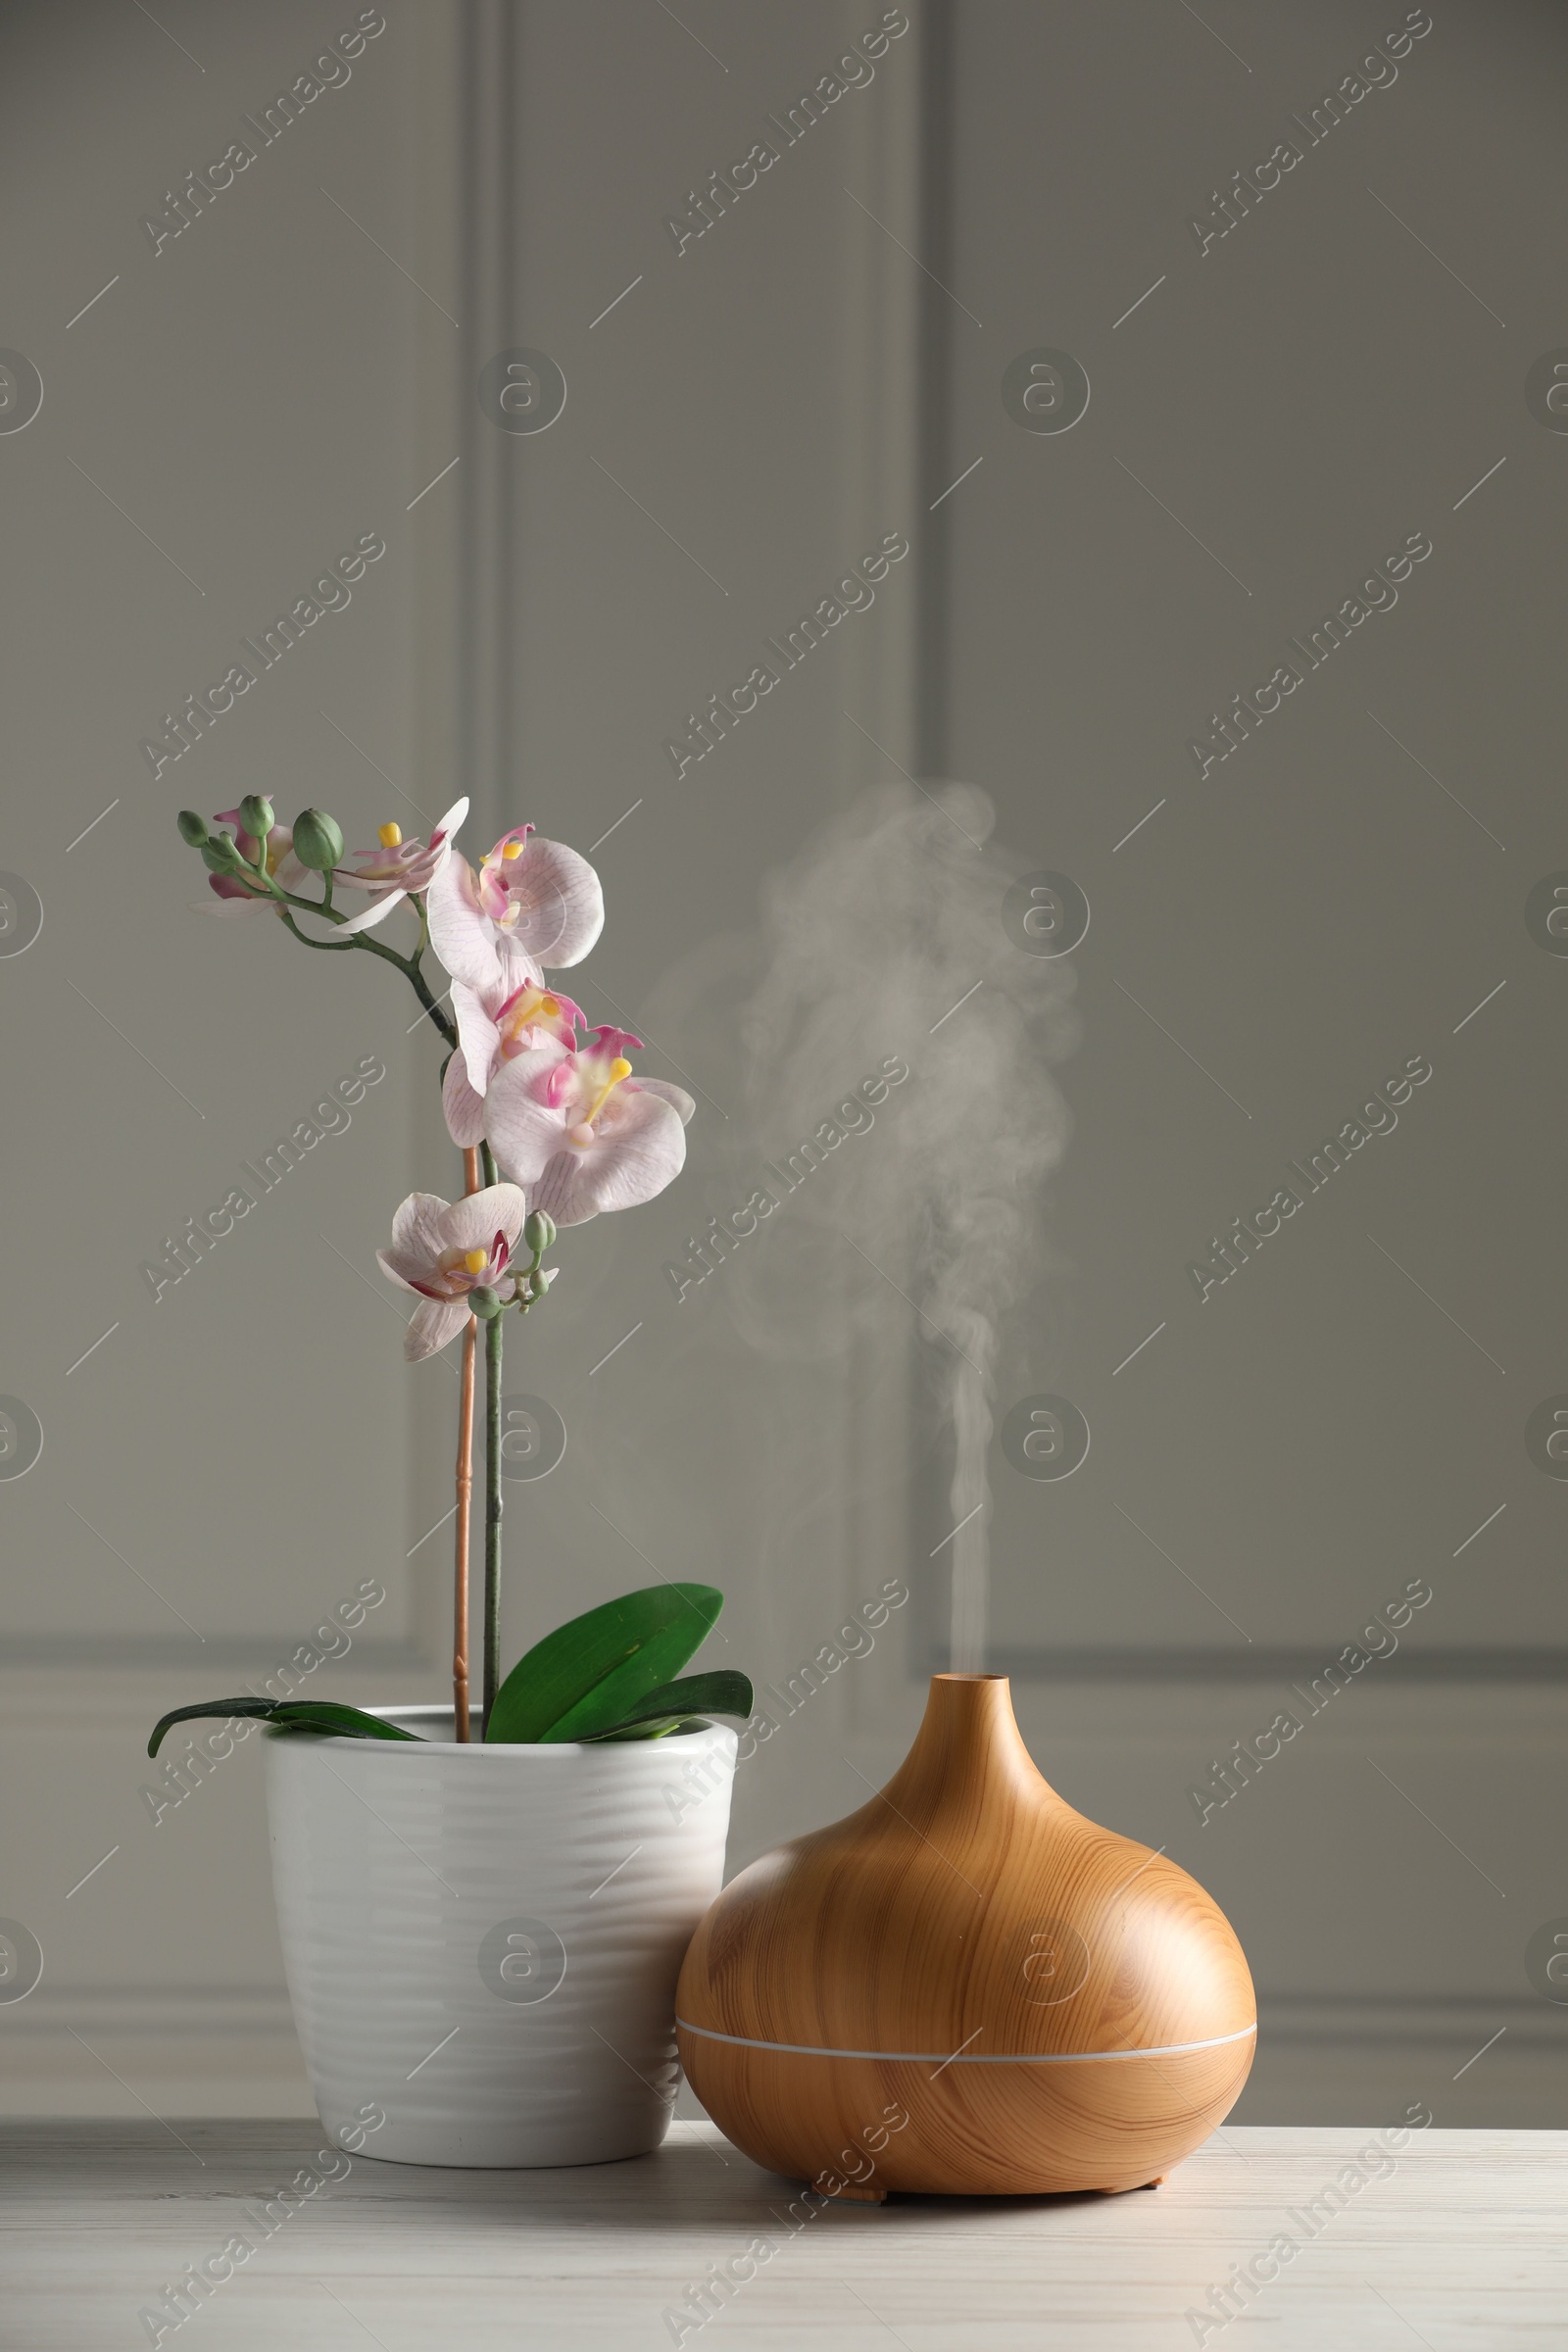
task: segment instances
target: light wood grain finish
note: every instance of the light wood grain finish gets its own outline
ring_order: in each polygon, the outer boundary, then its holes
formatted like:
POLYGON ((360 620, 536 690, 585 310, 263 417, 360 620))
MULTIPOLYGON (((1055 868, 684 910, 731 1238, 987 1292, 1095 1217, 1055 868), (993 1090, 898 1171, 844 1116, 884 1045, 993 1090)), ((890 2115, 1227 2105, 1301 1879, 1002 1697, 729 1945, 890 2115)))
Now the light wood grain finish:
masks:
MULTIPOLYGON (((770 2253, 709 2325, 682 2335, 692 2352, 1177 2352, 1195 2340, 1185 2314, 1268 2242, 1366 2144, 1371 2131, 1229 2128, 1195 2154, 1156 2195, 1019 2200, 893 2199, 881 2207, 805 2201, 700 2124, 677 2124, 659 2153, 621 2164, 541 2173, 430 2172, 360 2158, 272 2236, 164 2347, 190 2352, 670 2352, 693 2284, 720 2274, 760 2238, 770 2253)), ((1209 2347, 1264 2343, 1277 2352, 1545 2352, 1568 2338, 1568 2251, 1562 2224, 1568 2132, 1464 2132, 1435 2129, 1415 2133, 1391 2176, 1364 2188, 1298 2262, 1209 2347)), ((7 2352, 124 2352, 147 2341, 137 2311, 242 2227, 238 2210, 315 2161, 320 2131, 298 2123, 177 2124, 190 2152, 148 2120, 8 2127, 0 2138, 0 2343, 7 2352)))
POLYGON ((1181 2160, 1230 2110, 1250 2067, 1256 2010, 1244 1955, 1222 1912, 1176 1864, 1079 1816, 1039 1775, 1018 1733, 1004 1677, 936 1676, 912 1751, 887 1788, 845 1821, 780 1847, 733 1881, 703 1921, 683 1966, 677 1997, 681 2058, 697 2095, 731 2137, 758 2161, 803 2179, 949 2193, 1137 2188, 1181 2160))

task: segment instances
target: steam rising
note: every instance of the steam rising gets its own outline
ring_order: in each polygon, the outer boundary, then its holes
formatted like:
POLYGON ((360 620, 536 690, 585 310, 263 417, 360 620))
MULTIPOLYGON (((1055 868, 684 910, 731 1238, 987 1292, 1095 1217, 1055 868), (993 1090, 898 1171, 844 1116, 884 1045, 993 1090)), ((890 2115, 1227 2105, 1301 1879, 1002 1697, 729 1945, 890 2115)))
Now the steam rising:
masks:
POLYGON ((964 1672, 984 1666, 989 1574, 987 1466, 1000 1317, 1026 1298, 1046 1266, 1041 1224, 1044 1180, 1063 1155, 1070 1116, 1046 1067, 1074 1042, 1070 966, 1027 952, 1004 927, 1002 904, 1020 862, 988 846, 995 811, 978 789, 948 783, 929 795, 906 785, 869 795, 815 836, 764 892, 765 976, 743 1017, 756 1134, 770 1139, 775 1162, 832 1119, 845 1137, 780 1208, 771 1237, 736 1266, 729 1301, 748 1339, 789 1354, 818 1352, 826 1319, 843 1339, 854 1320, 915 1322, 933 1366, 938 1425, 953 1436, 952 1541, 936 1556, 952 1558, 952 1667, 964 1672), (863 1078, 902 1058, 910 1072, 877 1110, 875 1132, 858 1126, 853 1092, 863 1078))

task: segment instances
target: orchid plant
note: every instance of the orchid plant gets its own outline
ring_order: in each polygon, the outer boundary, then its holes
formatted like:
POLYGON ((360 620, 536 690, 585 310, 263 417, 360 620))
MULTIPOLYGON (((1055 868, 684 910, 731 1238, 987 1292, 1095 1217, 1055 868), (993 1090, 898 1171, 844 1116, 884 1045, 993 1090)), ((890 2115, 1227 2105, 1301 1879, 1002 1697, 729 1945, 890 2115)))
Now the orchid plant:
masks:
MULTIPOLYGON (((469 1740, 468 1591, 476 1342, 484 1330, 485 1444, 482 1738, 509 1741, 658 1737, 712 1713, 749 1714, 752 1686, 733 1670, 674 1679, 710 1629, 722 1597, 707 1585, 662 1585, 619 1597, 546 1636, 502 1682, 499 1657, 502 1549, 501 1427, 504 1324, 542 1303, 561 1269, 542 1263, 562 1228, 653 1200, 681 1170, 693 1101, 680 1087, 637 1075, 630 1057, 643 1041, 619 1027, 589 1028, 579 1007, 545 978, 585 958, 604 927, 600 879, 582 856, 521 824, 505 833, 474 869, 454 845, 469 805, 460 799, 424 840, 406 841, 396 821, 380 825, 375 847, 347 855, 340 825, 316 808, 282 827, 263 795, 210 819, 183 810, 177 828, 209 869, 205 906, 226 917, 271 913, 300 944, 319 953, 372 955, 403 973, 446 1049, 440 1091, 447 1131, 464 1158, 464 1192, 455 1200, 414 1192, 397 1207, 379 1265, 390 1282, 416 1301, 405 1333, 405 1359, 417 1362, 461 1339, 453 1673, 456 1738, 469 1740), (417 921, 417 936, 405 953, 373 936, 402 907, 417 921), (431 952, 451 984, 437 995, 421 967, 431 952)), ((198 1715, 262 1716, 277 1728, 396 1739, 415 1736, 352 1707, 321 1701, 275 1701, 247 1695, 175 1710, 152 1734, 153 1754, 171 1723, 198 1715)))

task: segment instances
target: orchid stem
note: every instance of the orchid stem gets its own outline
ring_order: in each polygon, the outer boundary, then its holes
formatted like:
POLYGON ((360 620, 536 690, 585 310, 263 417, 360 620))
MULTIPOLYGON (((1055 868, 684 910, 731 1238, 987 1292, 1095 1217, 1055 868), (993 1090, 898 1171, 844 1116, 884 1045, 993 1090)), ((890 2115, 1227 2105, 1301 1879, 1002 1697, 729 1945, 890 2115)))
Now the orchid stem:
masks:
POLYGON ((459 1445, 456 1480, 457 1509, 454 1601, 454 1648, 453 1671, 455 1735, 458 1744, 470 1742, 468 1642, 468 1575, 472 1476, 473 1414, 476 1326, 471 1316, 463 1337, 459 1445))
POLYGON ((323 941, 314 940, 300 930, 288 908, 284 907, 279 909, 283 922, 295 938, 308 947, 328 952, 351 952, 357 943, 352 939, 344 941, 327 940, 323 941))
MULTIPOLYGON (((486 1464, 483 1630, 483 1725, 486 1738, 500 1678, 500 1636, 502 1545, 502 1504, 501 1488, 503 1316, 496 1314, 485 1325, 486 1415, 486 1464)), ((497 1183, 496 1161, 488 1142, 482 1142, 478 1148, 486 1187, 497 1183)))
MULTIPOLYGON (((469 1571, 476 1326, 471 1316, 463 1336, 459 1442, 456 1476, 456 1532, 454 1591, 454 1658, 453 1663, 455 1737, 457 1743, 471 1742, 469 1711, 469 1571)), ((464 1152, 466 1195, 480 1190, 477 1148, 468 1148, 464 1152)))

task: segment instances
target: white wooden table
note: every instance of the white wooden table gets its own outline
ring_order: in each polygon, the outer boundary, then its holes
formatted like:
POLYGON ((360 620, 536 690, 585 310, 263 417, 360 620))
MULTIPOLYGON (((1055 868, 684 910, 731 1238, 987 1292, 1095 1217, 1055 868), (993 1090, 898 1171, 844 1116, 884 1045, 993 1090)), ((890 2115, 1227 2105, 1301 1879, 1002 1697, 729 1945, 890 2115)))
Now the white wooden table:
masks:
POLYGON ((1568 2132, 1427 2131, 1335 2210, 1273 2283, 1253 2287, 1222 2324, 1208 2296, 1285 2232, 1307 2238, 1297 2218, 1373 2136, 1349 2130, 1234 2128, 1215 2137, 1154 2192, 1032 2199, 894 2199, 884 2206, 802 2205, 799 2188, 756 2169, 707 2124, 677 2124, 660 2154, 621 2164, 543 2174, 411 2169, 325 2150, 321 2132, 295 2122, 153 2124, 9 2125, 0 2137, 0 2342, 8 2352, 91 2352, 149 2343, 164 2293, 189 2265, 227 2276, 178 2323, 166 2305, 160 2341, 188 2352, 346 2352, 375 2342, 386 2352, 649 2352, 678 2342, 707 2351, 1021 2352, 1179 2348, 1200 2340, 1192 2310, 1210 2319, 1201 2341, 1289 2352, 1462 2352, 1568 2346, 1568 2132), (692 2292, 716 2266, 741 2276, 704 2323, 692 2292), (318 2182, 263 2226, 270 2191, 318 2182), (239 2266, 222 2249, 239 2237, 256 2244, 239 2266))

